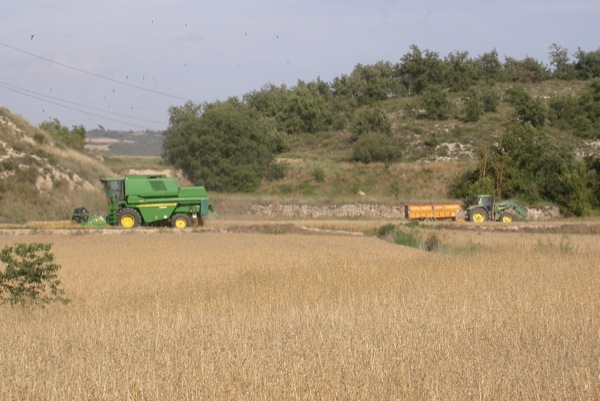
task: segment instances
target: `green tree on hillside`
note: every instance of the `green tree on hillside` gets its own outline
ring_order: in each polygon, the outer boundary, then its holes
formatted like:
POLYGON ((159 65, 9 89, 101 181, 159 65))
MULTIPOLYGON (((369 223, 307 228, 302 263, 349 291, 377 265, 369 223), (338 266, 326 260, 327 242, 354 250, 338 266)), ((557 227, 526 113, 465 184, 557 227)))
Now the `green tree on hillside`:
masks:
POLYGON ((255 190, 263 179, 274 166, 274 155, 283 149, 284 143, 283 138, 278 132, 272 119, 262 116, 256 109, 243 105, 239 100, 232 98, 225 102, 219 102, 200 106, 189 102, 180 107, 169 108, 170 118, 169 127, 164 133, 163 158, 169 163, 181 169, 194 184, 202 184, 213 190, 229 192, 249 192, 255 190))
POLYGON ((335 102, 331 88, 328 84, 320 80, 307 83, 299 80, 295 87, 289 89, 284 85, 278 87, 270 84, 259 91, 252 92, 244 96, 244 103, 251 107, 253 107, 263 115, 272 118, 276 121, 278 129, 291 135, 301 132, 315 133, 328 130, 334 124, 335 116, 335 102))
POLYGON ((444 65, 438 54, 429 50, 421 51, 417 45, 410 45, 411 52, 404 55, 398 67, 398 72, 400 81, 405 87, 408 94, 415 95, 420 95, 427 88, 432 85, 441 85, 445 79, 444 69, 444 65))
POLYGON ((574 77, 575 71, 573 64, 570 63, 570 58, 567 49, 554 43, 550 47, 549 60, 550 58, 550 64, 553 68, 552 77, 559 79, 571 79, 574 77))
POLYGON ((443 63, 446 65, 446 76, 445 83, 448 87, 450 91, 458 92, 467 90, 478 80, 477 71, 477 67, 475 62, 469 58, 468 52, 456 52, 448 54, 443 63))
POLYGON ((382 135, 391 136, 392 128, 391 122, 384 110, 379 107, 368 107, 357 112, 351 124, 351 131, 352 133, 351 140, 354 141, 358 140, 362 136, 371 133, 384 134, 382 135))
POLYGON ((465 121, 470 122, 475 122, 479 120, 484 111, 483 102, 480 97, 480 94, 476 90, 470 89, 472 90, 467 91, 463 97, 464 107, 465 121))
POLYGON ((525 123, 529 123, 536 127, 542 127, 545 123, 547 115, 547 110, 545 105, 542 100, 533 98, 521 85, 517 85, 508 89, 506 93, 509 103, 511 103, 515 109, 518 120, 525 123))
POLYGON ((502 64, 499 59, 497 51, 495 50, 485 53, 474 60, 481 77, 483 77, 486 81, 490 82, 494 82, 498 81, 500 75, 502 70, 502 64))
POLYGON ((446 91, 440 86, 434 85, 427 88, 423 93, 421 100, 421 106, 425 111, 425 115, 428 119, 437 120, 446 120, 452 115, 453 109, 452 103, 449 100, 446 91))
POLYGON ((392 126, 390 121, 384 110, 378 107, 369 107, 359 111, 353 119, 351 129, 352 133, 351 140, 353 142, 352 151, 352 160, 364 163, 379 162, 383 162, 387 164, 400 160, 401 156, 401 147, 397 138, 392 137, 392 126))
POLYGON ((69 131, 68 127, 62 125, 58 119, 55 118, 51 120, 42 122, 39 126, 39 128, 45 131, 53 138, 64 145, 79 151, 84 151, 86 135, 86 130, 82 125, 74 126, 69 131))
POLYGON ((548 117, 552 125, 561 129, 570 130, 574 135, 582 138, 595 139, 600 139, 600 82, 594 82, 583 92, 577 96, 570 95, 556 96, 551 98, 548 103, 549 107, 548 117))
POLYGON ((531 57, 527 57, 522 60, 517 60, 511 57, 507 57, 504 64, 503 71, 504 80, 509 82, 526 83, 535 83, 540 82, 549 78, 550 74, 547 68, 543 64, 531 57))
POLYGON ((336 97, 346 97, 352 100, 355 105, 359 106, 371 104, 375 102, 385 100, 389 98, 398 97, 404 92, 396 75, 395 69, 390 62, 385 62, 381 61, 373 65, 364 66, 360 64, 356 65, 353 71, 350 75, 344 75, 335 79, 332 86, 336 97))
POLYGON ((530 124, 521 124, 513 123, 508 128, 499 143, 483 149, 480 153, 478 164, 474 169, 468 170, 452 183, 450 196, 468 199, 483 190, 489 191, 499 198, 511 198, 516 197, 532 203, 547 201, 557 204, 565 211, 579 216, 587 214, 591 206, 591 194, 586 166, 575 157, 575 152, 558 143, 550 134, 530 124))
POLYGON ((577 78, 584 80, 598 78, 600 77, 600 49, 594 51, 586 52, 579 47, 575 55, 577 60, 574 66, 576 73, 577 78))

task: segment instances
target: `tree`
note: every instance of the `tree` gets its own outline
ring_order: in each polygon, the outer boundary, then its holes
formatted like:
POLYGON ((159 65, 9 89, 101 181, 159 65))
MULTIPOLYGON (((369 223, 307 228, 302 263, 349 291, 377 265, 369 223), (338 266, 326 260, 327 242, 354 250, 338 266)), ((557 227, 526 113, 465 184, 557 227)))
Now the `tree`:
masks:
POLYGON ((470 122, 477 122, 483 113, 483 103, 480 98, 479 94, 474 90, 470 90, 463 97, 464 106, 465 110, 465 121, 470 122))
POLYGON ((499 59, 497 51, 494 48, 492 51, 485 53, 476 59, 475 62, 481 75, 488 81, 494 82, 498 80, 502 69, 502 64, 499 59))
POLYGON ((45 131, 56 140, 66 146, 80 151, 84 151, 86 132, 85 128, 81 125, 75 126, 69 131, 68 127, 62 125, 58 119, 55 118, 51 120, 42 122, 39 126, 39 128, 45 131))
POLYGON ((385 113, 384 110, 378 107, 368 107, 357 112, 352 122, 351 132, 352 132, 351 140, 354 141, 358 140, 362 136, 371 133, 381 134, 387 136, 391 136, 391 123, 388 117, 385 113))
POLYGON ((600 49, 594 51, 586 52, 579 47, 575 54, 576 62, 574 67, 576 75, 578 79, 585 80, 594 78, 598 78, 600 75, 600 49))
POLYGON ((415 45, 410 46, 411 52, 402 57, 401 62, 398 68, 398 73, 401 83, 405 86, 407 93, 412 94, 419 95, 427 88, 432 85, 441 85, 444 80, 444 65, 437 53, 428 50, 422 51, 415 45))
POLYGON ((539 99, 534 99, 522 86, 518 85, 512 87, 507 90, 508 101, 512 104, 515 109, 518 120, 525 123, 529 123, 536 127, 543 127, 548 113, 545 104, 539 99))
POLYGON ((332 86, 337 97, 343 96, 351 98, 356 106, 366 105, 393 97, 398 97, 402 91, 400 83, 396 76, 395 71, 391 64, 388 62, 381 61, 373 65, 367 65, 357 64, 350 76, 344 75, 340 78, 336 78, 332 86))
POLYGON ((30 244, 16 244, 12 246, 5 246, 0 253, 0 260, 5 266, 4 271, 0 271, 0 302, 7 302, 13 305, 22 305, 29 302, 36 303, 47 303, 53 301, 68 302, 64 295, 64 290, 60 288, 61 283, 57 278, 56 272, 62 267, 54 262, 54 256, 50 251, 53 244, 32 243, 30 244))
POLYGON ((522 60, 517 60, 508 56, 505 61, 503 70, 504 80, 521 83, 533 83, 540 82, 548 78, 550 74, 546 67, 536 60, 531 57, 527 57, 522 60))
POLYGON ((317 81, 307 83, 300 80, 294 88, 287 89, 285 85, 279 86, 269 85, 260 90, 244 96, 244 102, 258 111, 263 115, 274 118, 277 123, 278 130, 283 131, 291 135, 301 132, 314 133, 327 130, 334 124, 335 108, 336 103, 333 98, 333 94, 329 85, 317 78, 317 81))
POLYGON ((431 119, 444 120, 450 117, 452 113, 452 105, 448 99, 447 94, 441 87, 436 85, 437 86, 430 86, 423 94, 422 99, 422 106, 425 110, 427 119, 431 119))
POLYGON ((493 86, 487 84, 481 91, 480 96, 482 103, 484 112, 496 112, 500 103, 500 96, 493 86))
POLYGON ((559 144, 551 135, 530 124, 512 123, 508 128, 499 143, 483 149, 480 153, 477 168, 466 171, 452 183, 450 196, 466 199, 483 189, 489 191, 499 198, 508 198, 517 197, 529 202, 537 202, 548 201, 557 204, 563 211, 580 216, 587 214, 591 205, 591 193, 585 165, 575 157, 574 150, 559 144))
POLYGON ((553 68, 552 76, 559 79, 572 79, 574 76, 574 70, 573 66, 570 62, 568 51, 569 50, 554 43, 550 46, 549 60, 550 58, 550 64, 553 68))
POLYGON ((477 79, 477 75, 475 63, 469 58, 468 52, 455 52, 450 54, 445 58, 446 72, 446 77, 445 82, 450 90, 455 92, 464 91, 470 88, 474 84, 477 79))
POLYGON ((164 132, 163 158, 169 163, 182 170, 194 184, 202 184, 216 191, 235 192, 249 192, 255 190, 269 171, 274 162, 274 155, 284 149, 284 140, 277 130, 273 120, 265 117, 256 110, 243 104, 235 98, 226 101, 200 106, 189 102, 180 107, 169 108, 170 118, 169 128, 164 132))

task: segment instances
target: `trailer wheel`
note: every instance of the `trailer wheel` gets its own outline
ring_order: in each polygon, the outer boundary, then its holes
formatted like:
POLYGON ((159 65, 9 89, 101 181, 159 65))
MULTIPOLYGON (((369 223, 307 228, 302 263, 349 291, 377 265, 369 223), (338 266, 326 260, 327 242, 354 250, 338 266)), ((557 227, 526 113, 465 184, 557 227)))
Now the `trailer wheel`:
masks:
POLYGON ((500 221, 503 223, 511 223, 514 219, 513 215, 509 213, 502 213, 500 217, 500 221))
POLYGON ((478 207, 479 208, 474 208, 470 213, 470 220, 474 222, 479 223, 485 222, 488 218, 488 214, 486 210, 484 208, 478 207))
POLYGON ((171 223, 172 227, 174 228, 183 229, 187 228, 191 226, 191 221, 190 217, 186 214, 180 213, 182 214, 177 214, 172 218, 171 223))
POLYGON ((117 215, 117 220, 120 226, 126 229, 134 228, 141 224, 141 217, 138 211, 134 209, 130 208, 124 208, 119 211, 117 215))

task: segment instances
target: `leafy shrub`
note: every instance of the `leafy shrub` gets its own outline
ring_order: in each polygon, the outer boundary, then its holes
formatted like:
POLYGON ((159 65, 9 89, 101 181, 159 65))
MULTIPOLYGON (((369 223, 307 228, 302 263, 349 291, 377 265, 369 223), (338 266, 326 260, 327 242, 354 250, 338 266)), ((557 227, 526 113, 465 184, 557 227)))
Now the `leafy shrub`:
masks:
POLYGON ((396 230, 397 226, 394 224, 389 223, 385 225, 381 226, 377 229, 377 236, 381 238, 391 234, 392 233, 396 230))
POLYGON ((509 101, 514 107, 519 120, 525 123, 529 123, 535 127, 543 127, 548 113, 544 104, 541 100, 532 98, 525 90, 522 86, 516 86, 507 90, 507 94, 509 101))
MULTIPOLYGON (((71 130, 67 127, 62 125, 58 119, 55 118, 48 121, 42 122, 39 126, 39 128, 45 131, 62 145, 64 145, 80 151, 84 151, 86 132, 85 128, 81 125, 77 126, 73 126, 71 130)), ((37 141, 42 140, 43 135, 37 134, 33 137, 37 141)))
POLYGON ((381 134, 389 136, 391 133, 391 123, 383 109, 376 107, 369 107, 371 108, 364 109, 357 113, 352 122, 351 130, 352 132, 352 141, 356 141, 365 135, 375 133, 381 134))
POLYGON ((315 187, 313 183, 309 180, 304 180, 306 181, 302 181, 298 186, 298 189, 305 195, 313 195, 315 192, 315 187))
POLYGON ((448 100, 446 92, 439 86, 432 86, 423 92, 422 101, 422 107, 426 110, 425 115, 428 119, 437 120, 446 120, 452 115, 452 103, 448 100))
POLYGON ((414 248, 420 248, 419 240, 417 236, 413 231, 406 232, 398 228, 394 233, 393 238, 394 242, 399 245, 402 245, 414 248))
POLYGON ((465 121, 470 122, 477 122, 483 113, 483 103, 480 98, 479 94, 475 90, 471 90, 463 97, 464 105, 465 121))
POLYGON ((377 230, 377 235, 378 237, 395 243, 396 244, 424 250, 427 251, 434 251, 439 250, 442 244, 441 238, 435 233, 430 233, 425 236, 421 231, 417 229, 418 225, 419 225, 417 221, 410 221, 406 228, 402 228, 396 225, 390 223, 379 227, 377 230))
POLYGON ((450 196, 467 200, 478 193, 494 194, 498 198, 512 198, 517 197, 527 202, 534 203, 548 201, 556 204, 565 212, 580 216, 588 214, 591 204, 591 186, 593 178, 588 177, 585 165, 577 158, 573 149, 560 143, 550 134, 529 124, 511 124, 498 143, 480 151, 479 162, 475 168, 467 170, 455 179, 450 188, 450 196))
POLYGON ((63 291, 60 287, 61 282, 57 278, 56 272, 62 267, 54 262, 54 256, 50 251, 52 244, 36 243, 29 244, 18 244, 4 247, 0 254, 0 261, 5 264, 5 269, 0 274, 0 302, 7 302, 13 305, 22 305, 28 303, 47 303, 53 301, 67 302, 63 291))
POLYGON ((401 156, 401 151, 400 144, 398 140, 385 135, 374 133, 363 135, 353 146, 353 151, 352 160, 364 163, 378 162, 391 163, 400 160, 401 156))
POLYGON ((325 178, 325 172, 321 167, 317 167, 313 169, 312 174, 316 182, 320 183, 324 182, 325 178))
POLYGON ((269 166, 265 174, 265 178, 270 181, 276 181, 281 180, 284 178, 289 165, 286 163, 278 163, 272 162, 269 166))
POLYGON ((500 96, 496 90, 493 87, 489 86, 482 90, 481 95, 481 99, 483 106, 483 112, 496 112, 500 103, 500 96))

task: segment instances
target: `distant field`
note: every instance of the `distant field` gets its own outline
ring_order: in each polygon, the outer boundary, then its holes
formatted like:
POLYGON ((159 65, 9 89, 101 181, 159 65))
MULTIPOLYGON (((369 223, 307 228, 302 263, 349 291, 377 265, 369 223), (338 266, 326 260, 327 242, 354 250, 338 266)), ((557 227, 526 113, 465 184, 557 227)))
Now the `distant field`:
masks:
POLYGON ((280 399, 369 400, 458 399, 600 399, 600 248, 597 235, 533 234, 518 232, 477 232, 466 230, 440 230, 444 249, 430 253, 395 245, 370 236, 343 235, 339 232, 368 231, 373 222, 343 222, 313 224, 320 230, 277 234, 253 232, 253 222, 217 223, 203 231, 142 230, 128 233, 121 230, 30 232, 0 234, 0 247, 17 242, 52 242, 57 262, 63 266, 58 275, 72 303, 31 310, 0 305, 0 400, 44 399, 165 400, 232 399, 239 400, 280 399), (226 232, 235 227, 244 232, 226 232))

